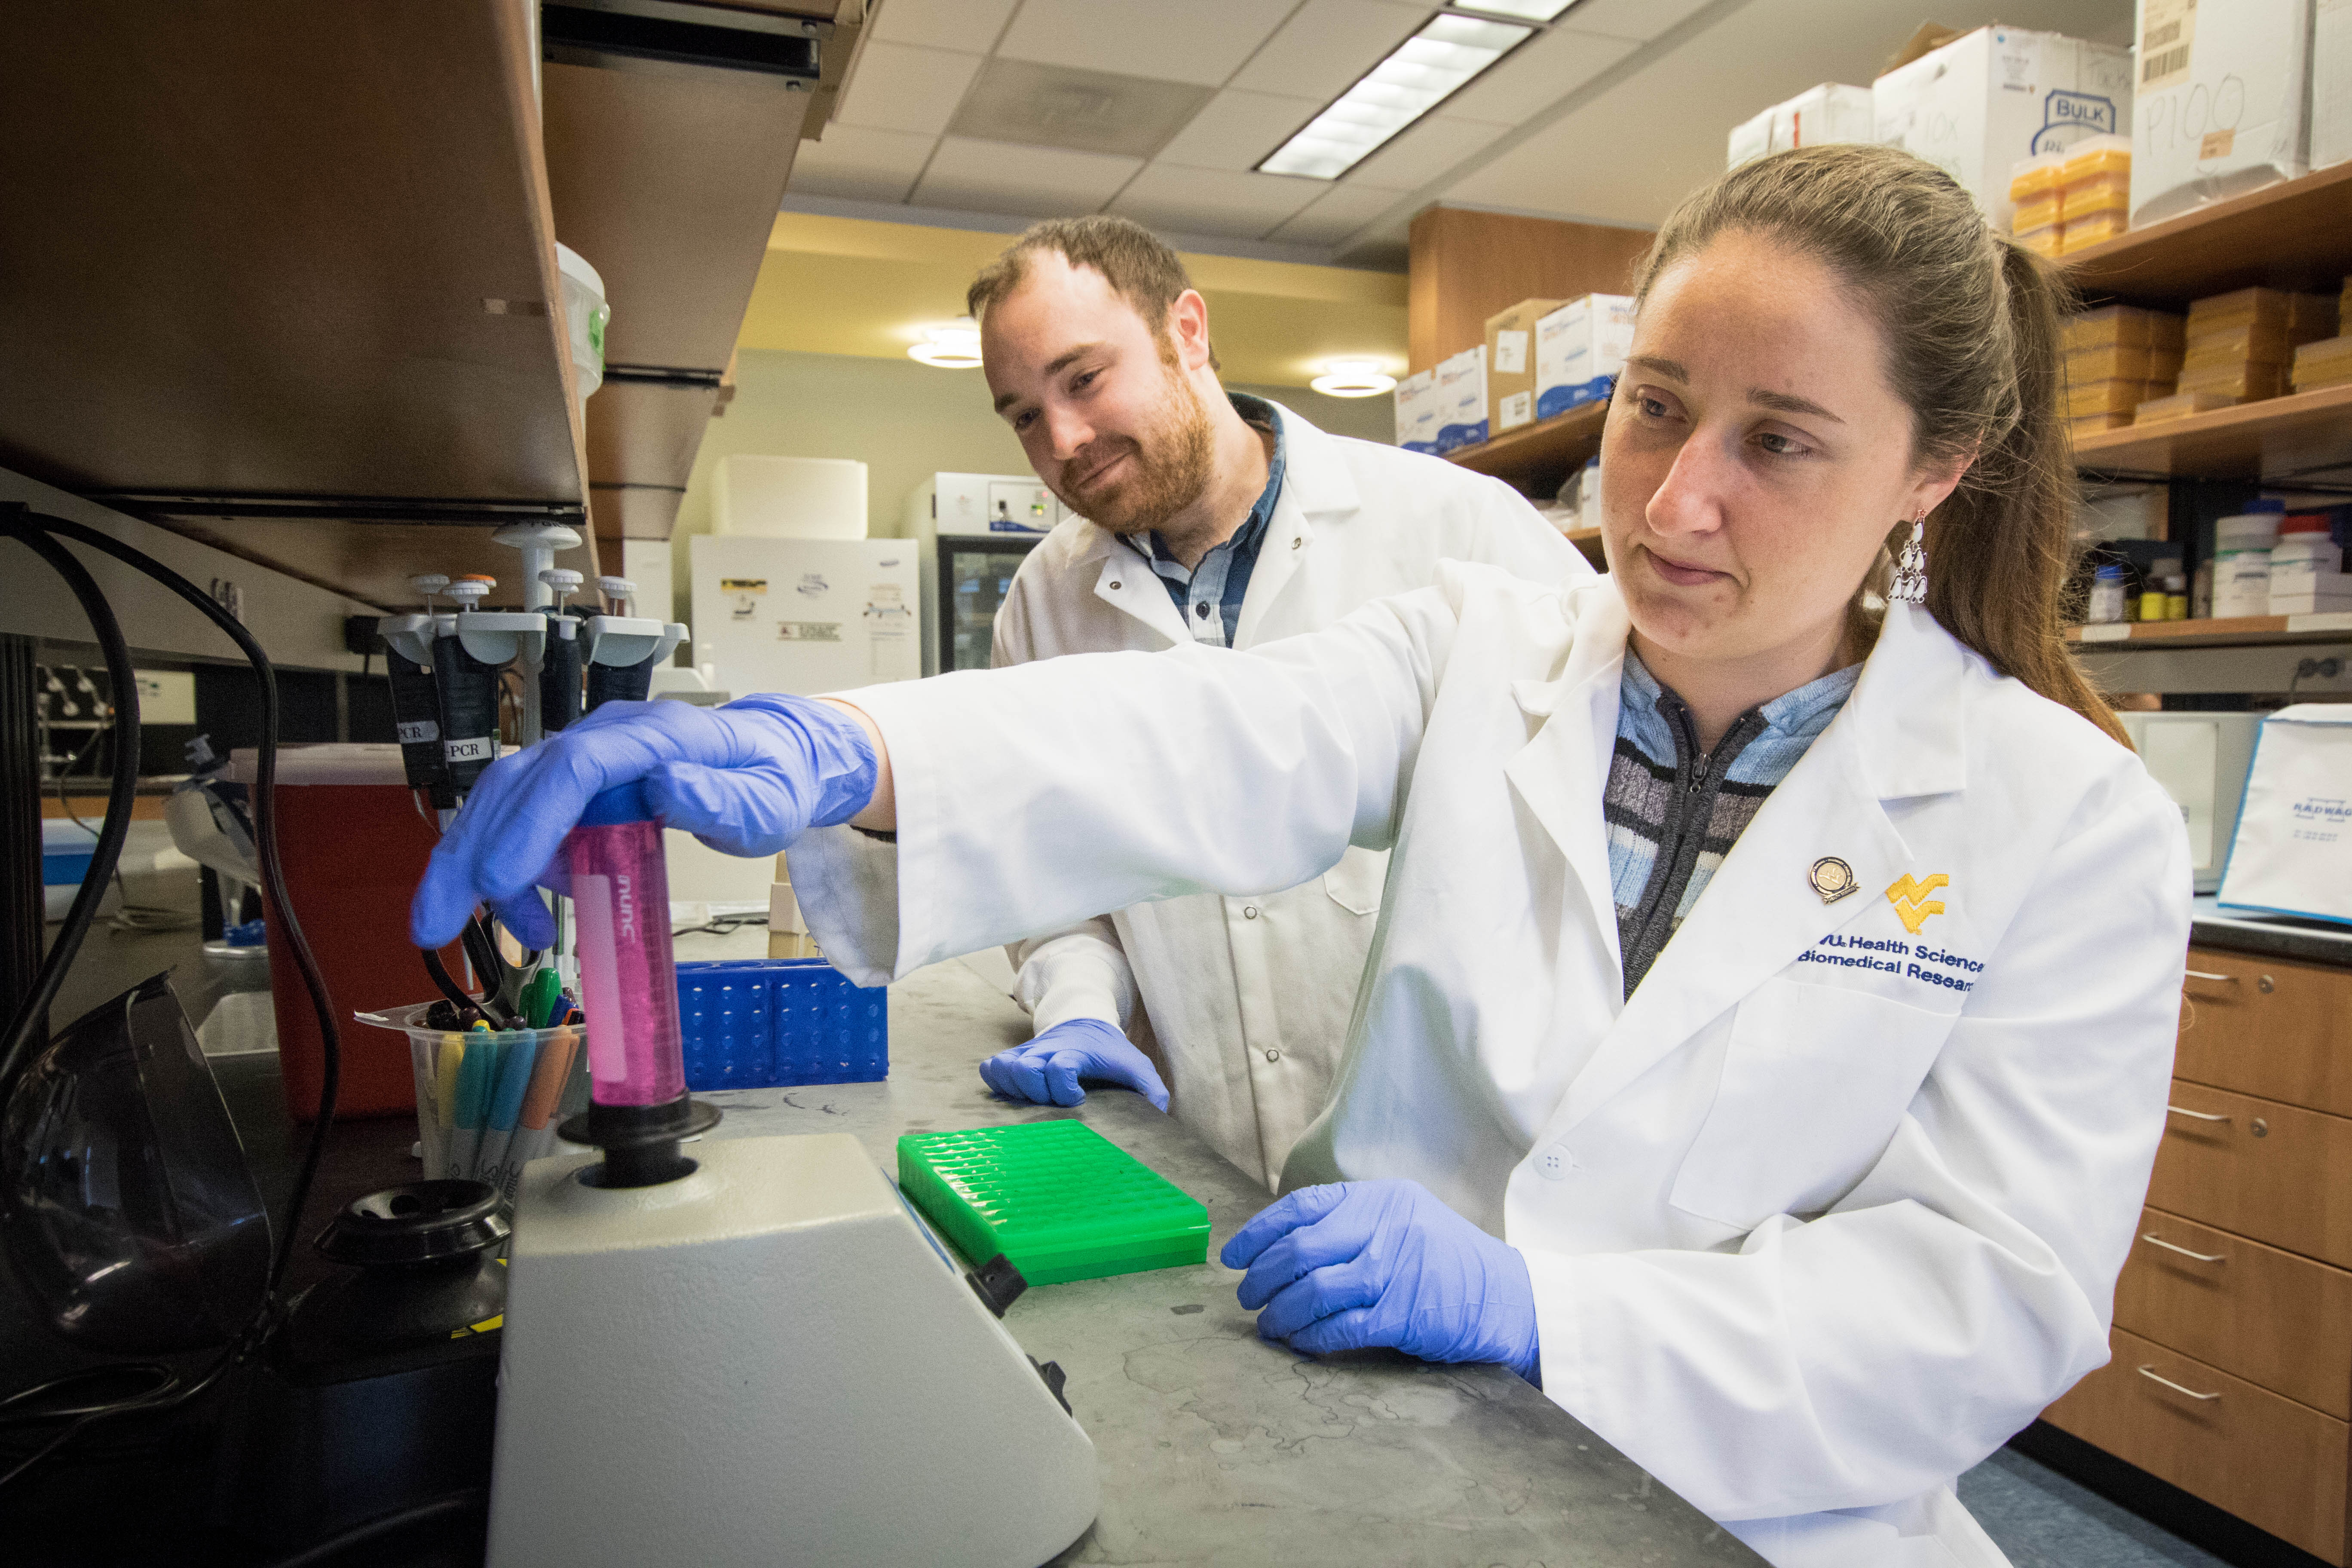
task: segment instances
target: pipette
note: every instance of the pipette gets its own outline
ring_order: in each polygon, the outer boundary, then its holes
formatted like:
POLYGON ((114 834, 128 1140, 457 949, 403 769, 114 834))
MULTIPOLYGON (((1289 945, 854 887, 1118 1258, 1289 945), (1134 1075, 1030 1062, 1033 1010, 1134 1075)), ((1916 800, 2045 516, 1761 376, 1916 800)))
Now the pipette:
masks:
POLYGON ((583 584, 583 574, 566 569, 551 568, 540 573, 540 581, 549 588, 553 599, 546 613, 549 629, 540 676, 540 719, 543 733, 553 734, 579 718, 582 701, 582 646, 579 640, 580 618, 569 613, 565 600, 583 584))
POLYGON ((396 729, 407 786, 430 792, 434 806, 454 805, 442 744, 439 700, 431 669, 435 626, 434 597, 450 584, 446 574, 428 574, 412 576, 408 581, 423 601, 422 612, 387 620, 382 626, 396 729))
POLYGON ((443 748, 451 787, 459 795, 466 794, 497 756, 499 741, 499 687, 501 666, 475 658, 462 644, 463 623, 496 583, 495 577, 468 574, 449 584, 446 593, 459 603, 458 614, 440 618, 434 646, 433 674, 439 700, 443 748))

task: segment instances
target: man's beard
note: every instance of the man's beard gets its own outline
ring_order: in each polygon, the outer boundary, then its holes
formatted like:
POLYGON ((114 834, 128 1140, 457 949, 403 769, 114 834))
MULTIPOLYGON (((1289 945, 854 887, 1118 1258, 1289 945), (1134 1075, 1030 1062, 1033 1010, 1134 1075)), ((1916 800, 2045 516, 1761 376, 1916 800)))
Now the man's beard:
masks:
POLYGON ((1157 418, 1140 438, 1118 437, 1094 443, 1063 468, 1090 471, 1115 458, 1122 447, 1129 456, 1126 471, 1106 489, 1066 489, 1056 487, 1056 495, 1080 515, 1115 534, 1132 535, 1156 530, 1206 492, 1213 473, 1213 429, 1198 393, 1177 367, 1171 352, 1163 344, 1160 359, 1167 392, 1157 418))

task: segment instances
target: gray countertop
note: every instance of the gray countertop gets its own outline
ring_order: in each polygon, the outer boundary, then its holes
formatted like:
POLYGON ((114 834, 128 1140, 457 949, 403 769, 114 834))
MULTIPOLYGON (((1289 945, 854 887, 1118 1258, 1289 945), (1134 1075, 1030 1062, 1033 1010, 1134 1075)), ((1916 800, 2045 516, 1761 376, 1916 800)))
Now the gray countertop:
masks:
POLYGON ((2192 900, 2192 942, 2221 949, 2352 968, 2352 927, 2320 921, 2251 915, 2221 910, 2214 895, 2200 895, 2192 900))
MULTIPOLYGON (((1761 1560, 1512 1373, 1496 1366, 1430 1366, 1385 1351, 1321 1363, 1260 1340, 1234 1294, 1240 1275, 1214 1262, 1217 1249, 1270 1195, 1178 1123, 1127 1091, 1097 1091, 1072 1110, 1045 1110, 993 1100, 974 1071, 980 1058, 1029 1037, 1028 1019, 973 969, 950 963, 917 973, 890 990, 890 1075, 887 1082, 711 1094, 727 1116, 712 1137, 847 1131, 894 1177, 898 1134, 1070 1116, 1084 1121, 1206 1204, 1213 1226, 1208 1264, 1029 1289, 1007 1312, 1004 1322, 1031 1355, 1066 1369, 1067 1399, 1095 1444, 1103 1477, 1101 1510, 1090 1532, 1055 1561, 1073 1563, 1495 1564, 1748 1564, 1761 1560)), ((750 956, 760 951, 755 932, 731 940, 682 939, 680 957, 750 956)))

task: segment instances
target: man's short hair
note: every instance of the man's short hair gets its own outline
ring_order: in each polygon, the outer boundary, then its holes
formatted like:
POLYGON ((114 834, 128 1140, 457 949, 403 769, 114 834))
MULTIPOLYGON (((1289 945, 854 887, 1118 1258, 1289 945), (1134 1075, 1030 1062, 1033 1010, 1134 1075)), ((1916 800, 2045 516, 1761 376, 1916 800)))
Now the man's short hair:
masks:
MULTIPOLYGON (((1123 216, 1095 215, 1081 217, 1052 219, 1034 224, 980 272, 967 291, 967 313, 978 322, 989 308, 1011 294, 1027 279, 1032 256, 1043 250, 1059 254, 1071 268, 1092 268, 1138 312, 1156 339, 1165 339, 1169 311, 1181 294, 1194 287, 1178 254, 1147 228, 1123 216)), ((1212 371, 1221 368, 1212 347, 1209 363, 1212 371)))

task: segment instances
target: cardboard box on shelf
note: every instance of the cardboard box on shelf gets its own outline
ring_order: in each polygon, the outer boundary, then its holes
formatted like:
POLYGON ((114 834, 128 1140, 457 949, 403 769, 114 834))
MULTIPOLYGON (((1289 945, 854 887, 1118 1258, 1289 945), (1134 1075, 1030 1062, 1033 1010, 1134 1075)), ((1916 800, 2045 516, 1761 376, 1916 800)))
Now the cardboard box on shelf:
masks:
POLYGON ((2184 367, 2175 384, 2179 393, 2209 392, 2230 396, 2242 402, 2261 401, 2284 395, 2288 388, 2288 374, 2286 366, 2251 361, 2209 367, 2184 367))
POLYGON ((2222 394, 2208 392, 2188 392, 2144 402, 2136 410, 2134 423, 2144 426, 2236 405, 2240 399, 2222 394))
POLYGON ((2179 351, 2185 342, 2185 321, 2180 315, 2119 304, 2081 312, 2068 319, 2063 331, 2063 348, 2070 353, 2095 348, 2116 346, 2160 347, 2179 351))
POLYGON ((1764 156, 1774 150, 1771 146, 1771 127, 1774 110, 1767 109, 1733 127, 1728 135, 1727 152, 1727 169, 1738 167, 1744 163, 1764 156))
POLYGON ((1410 450, 1433 454, 1436 450, 1435 371, 1432 368, 1402 378, 1393 392, 1397 446, 1410 450))
POLYGON ((1537 321, 1566 302, 1556 299, 1528 299, 1488 318, 1485 331, 1487 402, 1490 437, 1531 423, 1535 417, 1536 357, 1534 340, 1537 321))
POLYGON ((2186 332, 2190 340, 2247 326, 2271 327, 2284 331, 2290 345, 2335 335, 2338 314, 2336 297, 2325 294, 2301 294, 2254 286, 2192 301, 2188 311, 2186 332))
POLYGON ((2293 388, 2299 393, 2352 383, 2352 335, 2318 341, 2296 348, 2290 375, 2293 388))
POLYGON ((1488 438, 1486 380, 1486 348, 1483 342, 1440 362, 1435 368, 1434 404, 1436 431, 1434 450, 1441 455, 1463 447, 1481 444, 1488 438))
POLYGON ((2312 0, 2231 0, 2229 5, 2198 4, 2196 0, 2137 0, 2135 35, 2138 47, 2133 135, 2132 223, 2140 226, 2304 173, 2307 165, 2312 0))
POLYGON ((2109 380, 2170 381, 2179 374, 2183 360, 2182 350, 2143 346, 2115 345, 2071 352, 2066 358, 2068 380, 2073 384, 2109 380))
POLYGON ((2007 187, 2015 163, 2033 154, 2064 149, 2085 136, 2129 132, 2134 114, 2130 55, 2127 48, 1997 25, 1975 29, 1890 71, 1873 83, 1874 140, 1902 147, 1943 168, 1973 195, 1999 231, 2011 229, 2011 205, 2007 187))
POLYGON ((2069 417, 2077 419, 2102 413, 2115 413, 2127 418, 2141 403, 2171 395, 2172 387, 2169 381, 2110 380, 2070 384, 2066 395, 2066 411, 2069 417))
POLYGON ((1631 297, 1593 293, 1562 306, 1540 318, 1536 326, 1536 418, 1548 418, 1577 405, 1606 398, 1631 347, 1633 326, 1633 306, 1631 297))
POLYGON ((1874 97, 1870 88, 1824 82, 1766 110, 1734 128, 1727 142, 1727 167, 1791 148, 1835 142, 1869 142, 1875 139, 1874 97))

